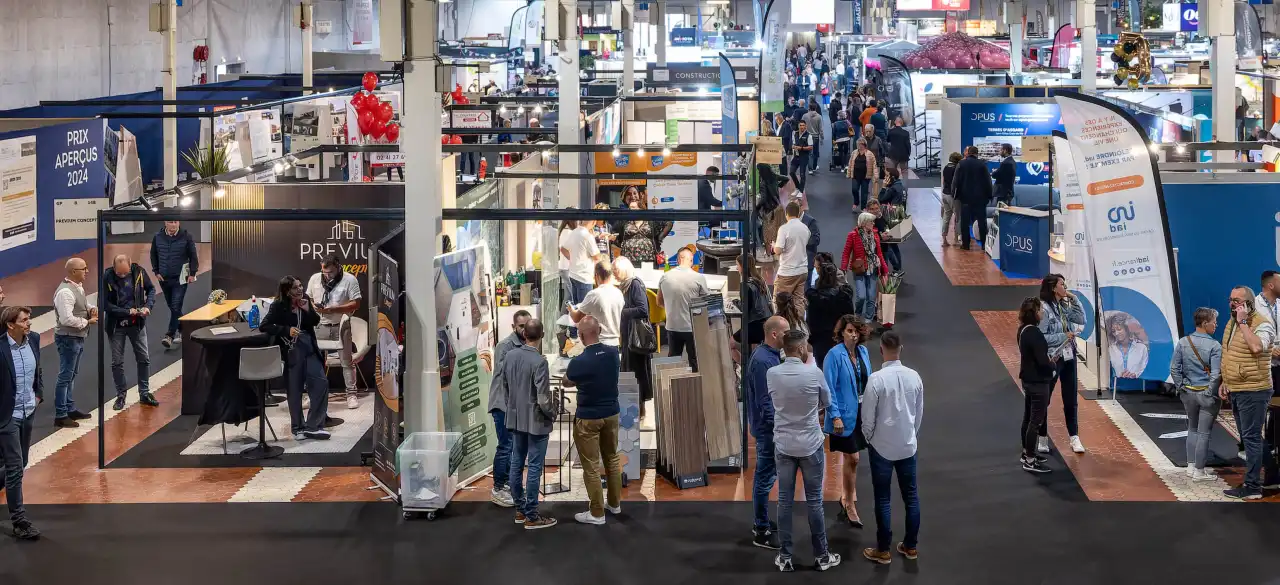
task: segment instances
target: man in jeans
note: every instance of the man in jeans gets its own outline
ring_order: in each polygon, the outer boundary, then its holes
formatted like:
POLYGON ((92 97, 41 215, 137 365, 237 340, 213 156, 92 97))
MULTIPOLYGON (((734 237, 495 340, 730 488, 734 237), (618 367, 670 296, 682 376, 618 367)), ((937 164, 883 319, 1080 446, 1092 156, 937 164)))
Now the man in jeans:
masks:
POLYGON ((780 351, 783 344, 783 336, 790 329, 787 320, 779 316, 773 316, 766 321, 764 327, 765 339, 752 353, 745 374, 747 381, 747 406, 750 413, 749 424, 750 432, 755 442, 756 462, 753 480, 753 504, 754 510, 753 533, 753 545, 775 551, 780 548, 776 527, 768 518, 769 494, 776 479, 774 432, 775 413, 767 382, 767 372, 782 362, 780 351))
POLYGON ((497 444, 493 461, 493 485, 491 491, 491 502, 501 507, 508 508, 515 507, 510 491, 508 476, 510 470, 511 436, 506 427, 506 415, 507 397, 503 383, 503 370, 506 353, 523 345, 523 331, 531 316, 527 310, 519 310, 513 315, 512 333, 497 344, 494 351, 495 359, 488 403, 490 413, 494 422, 497 444))
POLYGON ((900 362, 901 342, 897 332, 887 331, 881 335, 882 368, 870 376, 860 410, 863 433, 869 444, 877 527, 877 547, 863 549, 863 556, 874 563, 889 564, 892 559, 889 546, 891 541, 891 492, 892 476, 896 472, 906 511, 906 538, 897 544, 897 551, 909 560, 917 559, 917 546, 920 523, 920 510, 916 482, 917 435, 921 425, 923 410, 923 383, 918 373, 900 362))
POLYGON ((600 342, 601 328, 595 317, 587 316, 578 322, 580 338, 585 346, 582 353, 571 360, 564 377, 564 388, 577 388, 577 409, 573 429, 573 435, 583 470, 583 475, 591 510, 575 514, 575 520, 582 524, 602 525, 606 523, 605 509, 615 515, 621 513, 622 466, 618 453, 619 417, 618 386, 620 367, 620 348, 600 342), (606 472, 607 504, 601 489, 601 467, 606 472))
POLYGON ((159 282, 170 312, 168 327, 161 343, 166 348, 171 348, 175 341, 180 343, 179 328, 179 319, 182 315, 183 304, 188 284, 194 282, 199 267, 197 249, 195 242, 188 232, 180 227, 180 221, 164 221, 164 227, 153 238, 150 254, 152 272, 159 282))
POLYGON ((111 348, 111 372, 117 396, 113 406, 113 410, 123 410, 125 403, 127 390, 123 364, 126 340, 132 346, 137 370, 140 403, 153 407, 160 405, 149 390, 149 369, 150 363, 146 327, 146 321, 155 303, 155 288, 146 272, 125 254, 115 256, 113 267, 105 271, 102 278, 101 296, 106 312, 106 326, 111 348))
POLYGON ((19 540, 37 540, 41 534, 27 518, 23 504, 22 483, 29 452, 35 408, 43 401, 43 382, 40 366, 40 340, 38 334, 30 332, 31 310, 26 307, 7 307, 0 311, 0 330, 4 338, 0 343, 0 471, 4 471, 4 484, 8 508, 12 522, 12 535, 19 540))
POLYGON ((98 323, 98 308, 88 302, 83 286, 88 270, 87 264, 82 258, 71 258, 65 263, 66 276, 55 292, 53 302, 56 319, 54 340, 59 357, 59 371, 55 393, 55 427, 79 427, 78 420, 87 419, 91 416, 76 409, 73 396, 74 383, 89 326, 98 323))
POLYGON ((541 321, 532 318, 525 326, 524 333, 525 344, 508 352, 505 356, 502 373, 504 391, 507 397, 506 426, 512 435, 512 448, 509 476, 511 497, 517 509, 515 523, 523 525, 526 531, 551 527, 557 522, 554 518, 540 515, 538 509, 539 488, 549 438, 558 409, 550 390, 548 363, 539 348, 545 331, 541 321), (526 461, 528 468, 527 477, 525 473, 526 461))
POLYGON ((359 407, 356 380, 356 367, 353 361, 353 349, 350 319, 343 320, 343 316, 352 315, 359 309, 362 296, 358 279, 353 274, 345 272, 337 255, 329 255, 321 261, 321 270, 309 279, 306 291, 320 317, 320 322, 315 328, 316 340, 336 341, 340 344, 339 354, 345 390, 347 408, 353 410, 359 407))
POLYGON ((692 270, 693 252, 687 248, 681 248, 677 254, 677 268, 664 273, 659 282, 657 298, 658 305, 665 308, 667 318, 665 323, 669 341, 669 357, 679 356, 687 350, 689 363, 694 373, 698 371, 697 356, 693 339, 691 305, 693 301, 710 293, 704 274, 692 270))
POLYGON ((817 570, 824 571, 841 563, 841 555, 829 552, 823 512, 823 486, 825 459, 823 448, 824 436, 818 414, 830 405, 830 392, 822 372, 817 366, 807 364, 810 354, 807 334, 797 329, 784 334, 785 361, 769 370, 766 375, 768 389, 775 411, 774 429, 775 457, 778 476, 778 519, 781 537, 781 549, 774 562, 781 572, 793 572, 792 551, 792 513, 797 468, 803 479, 808 521, 817 570))
POLYGON ((1223 491, 1226 496, 1236 499, 1254 500, 1262 497, 1260 477, 1264 458, 1269 451, 1264 445, 1263 428, 1272 394, 1271 363, 1271 348, 1276 332, 1275 326, 1268 317, 1255 309, 1255 295, 1249 287, 1239 286, 1230 291, 1230 318, 1223 332, 1220 397, 1230 400, 1236 423, 1246 454, 1246 472, 1243 485, 1223 491))

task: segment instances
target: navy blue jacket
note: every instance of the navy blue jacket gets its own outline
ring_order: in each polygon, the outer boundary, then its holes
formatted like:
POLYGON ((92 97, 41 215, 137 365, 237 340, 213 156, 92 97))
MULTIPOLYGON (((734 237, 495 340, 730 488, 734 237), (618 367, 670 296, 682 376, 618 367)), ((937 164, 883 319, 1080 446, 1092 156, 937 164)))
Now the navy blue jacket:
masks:
POLYGON ((166 279, 178 277, 181 273, 183 265, 190 263, 189 275, 195 276, 199 269, 197 250, 194 240, 186 230, 180 228, 174 236, 169 236, 163 228, 154 236, 150 256, 153 273, 166 279))
POLYGON ((747 370, 747 384, 750 431, 752 436, 758 440, 763 438, 772 439, 773 434, 775 410, 768 389, 766 371, 782 362, 780 351, 762 343, 753 351, 747 370))
POLYGON ((155 303, 155 288, 150 278, 142 267, 133 263, 129 274, 122 278, 116 275, 114 268, 108 268, 104 273, 102 279, 102 288, 100 296, 102 300, 105 317, 104 325, 110 334, 117 326, 130 324, 139 325, 146 321, 144 316, 129 314, 130 309, 153 308, 155 303), (126 283, 132 283, 132 297, 124 291, 126 283))
MULTIPOLYGON (((11 420, 16 401, 17 387, 16 368, 8 340, 0 339, 0 425, 6 424, 11 420)), ((38 333, 30 332, 27 336, 27 343, 31 348, 37 367, 32 390, 38 399, 43 399, 42 373, 40 367, 40 337, 38 333)), ((2 334, 8 336, 7 332, 2 334)))

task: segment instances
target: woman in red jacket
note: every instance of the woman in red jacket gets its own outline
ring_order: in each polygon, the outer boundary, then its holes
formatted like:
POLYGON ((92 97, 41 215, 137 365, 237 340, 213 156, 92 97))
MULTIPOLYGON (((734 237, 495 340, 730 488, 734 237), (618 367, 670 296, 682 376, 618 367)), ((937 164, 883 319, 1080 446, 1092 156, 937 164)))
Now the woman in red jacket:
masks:
POLYGON ((841 269, 847 271, 847 279, 853 286, 855 293, 854 314, 862 316, 865 322, 872 323, 875 319, 878 282, 888 274, 888 267, 885 261, 881 246, 880 237, 875 227, 875 216, 864 211, 858 216, 857 227, 847 235, 842 257, 841 269))

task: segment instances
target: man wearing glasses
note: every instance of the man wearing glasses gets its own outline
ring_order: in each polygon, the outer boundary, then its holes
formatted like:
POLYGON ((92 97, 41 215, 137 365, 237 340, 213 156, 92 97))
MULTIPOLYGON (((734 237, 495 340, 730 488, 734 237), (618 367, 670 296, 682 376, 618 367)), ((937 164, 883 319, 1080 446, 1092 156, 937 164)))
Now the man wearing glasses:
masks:
POLYGON ((55 343, 59 357, 59 371, 55 395, 55 427, 79 427, 78 420, 87 419, 91 416, 76 409, 72 393, 79 362, 89 326, 98 323, 98 308, 88 302, 84 291, 83 284, 88 272, 88 265, 83 259, 72 257, 65 263, 66 276, 55 292, 53 303, 56 316, 55 343))
POLYGON ((1244 483, 1239 487, 1225 490, 1224 494, 1230 498, 1252 500, 1262 498, 1260 478, 1264 455, 1270 450, 1264 448, 1263 427, 1272 393, 1270 348, 1276 333, 1275 327, 1267 316, 1256 310, 1253 290, 1239 285, 1230 292, 1230 319, 1224 330, 1221 374, 1220 397, 1230 401, 1246 456, 1246 472, 1244 483))

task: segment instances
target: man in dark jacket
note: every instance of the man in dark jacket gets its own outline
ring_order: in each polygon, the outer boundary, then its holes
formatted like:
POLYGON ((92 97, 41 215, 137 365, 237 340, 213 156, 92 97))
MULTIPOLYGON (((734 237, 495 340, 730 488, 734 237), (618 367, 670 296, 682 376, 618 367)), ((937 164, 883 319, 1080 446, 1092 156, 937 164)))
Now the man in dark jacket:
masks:
POLYGON ((977 220, 980 239, 979 245, 984 247, 987 234, 986 207, 992 196, 992 184, 990 174, 985 162, 977 158, 978 150, 976 146, 968 146, 965 152, 966 158, 960 162, 954 173, 953 188, 956 197, 963 205, 960 229, 962 241, 962 249, 969 250, 971 237, 970 230, 973 223, 977 220))
MULTIPOLYGON (((723 207, 722 201, 714 195, 714 188, 710 179, 704 178, 698 182, 698 210, 710 210, 723 207)), ((706 169, 705 174, 707 176, 720 175, 720 168, 711 166, 706 169)))
POLYGON ((801 222, 810 230, 810 236, 806 243, 807 265, 807 270, 805 284, 805 289, 808 290, 813 287, 811 278, 813 270, 816 254, 820 243, 820 233, 818 223, 816 219, 808 213, 807 196, 801 200, 802 209, 801 222))
POLYGON ((1010 203, 1013 198, 1013 191, 1016 180, 1016 163, 1012 157, 1013 149, 1011 144, 1006 143, 1001 145, 1000 153, 1002 160, 993 177, 995 181, 994 190, 994 196, 999 201, 1010 203))
POLYGON ((888 158, 888 168, 896 168, 902 177, 906 176, 911 149, 911 134, 904 126, 904 119, 900 116, 894 119, 894 127, 887 132, 888 158))
POLYGON ((106 316, 105 325, 111 348, 111 362, 112 376, 117 396, 113 406, 114 410, 124 409, 127 390, 123 364, 126 340, 132 345, 138 376, 139 402, 148 406, 158 406, 158 402, 149 390, 149 368, 150 364, 146 330, 146 321, 155 303, 155 288, 145 270, 131 261, 128 255, 120 254, 114 258, 113 267, 105 271, 102 278, 101 299, 106 316))
POLYGON ((161 343, 167 349, 176 341, 180 342, 179 329, 179 319, 182 315, 183 302, 188 284, 194 282, 199 267, 197 249, 195 242, 188 232, 180 227, 180 221, 164 221, 164 227, 153 238, 150 256, 153 272, 159 282, 170 312, 169 324, 161 343))
POLYGON ((0 333, 4 333, 0 345, 0 471, 3 471, 8 510, 11 516, 14 537, 23 540, 37 540, 41 534, 27 518, 23 503, 22 485, 24 472, 27 463, 36 407, 43 402, 43 388, 40 364, 40 339, 38 334, 31 332, 31 308, 14 306, 0 310, 0 333))
POLYGON ((868 123, 873 126, 875 135, 882 140, 887 140, 888 120, 885 113, 886 107, 877 109, 868 119, 868 123))
POLYGON ((756 462, 753 480, 753 545, 775 551, 780 548, 780 541, 776 531, 776 526, 768 517, 769 495, 777 478, 774 440, 774 408, 767 384, 767 371, 782 362, 781 349, 783 336, 790 327, 786 319, 779 316, 772 316, 764 323, 765 339, 752 353, 745 373, 747 389, 746 405, 749 412, 749 431, 755 440, 756 462))

